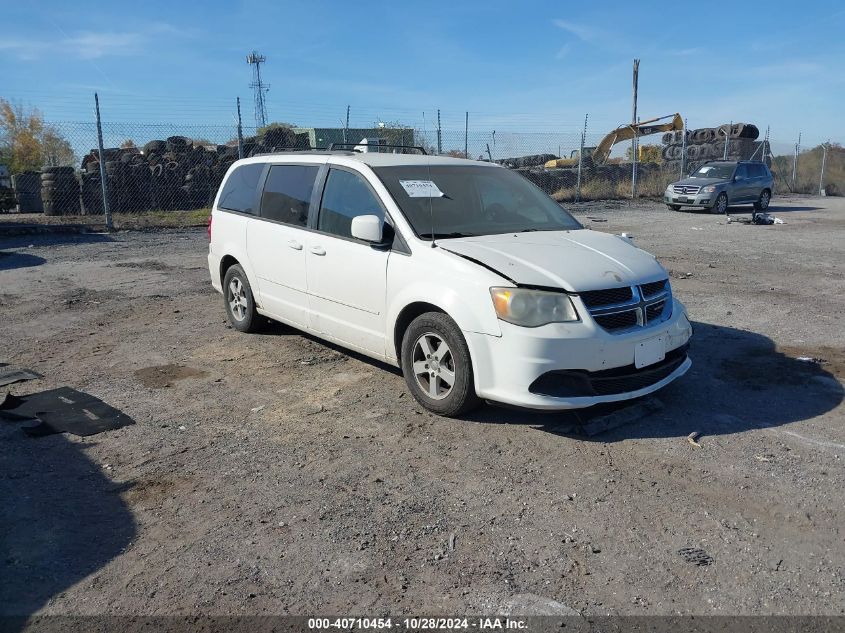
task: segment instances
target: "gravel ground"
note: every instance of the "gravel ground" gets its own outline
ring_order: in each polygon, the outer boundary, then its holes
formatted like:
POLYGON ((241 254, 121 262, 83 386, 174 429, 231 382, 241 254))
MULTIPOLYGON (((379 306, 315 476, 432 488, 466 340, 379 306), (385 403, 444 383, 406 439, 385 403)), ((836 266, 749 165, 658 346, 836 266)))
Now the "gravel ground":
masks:
POLYGON ((66 385, 91 393, 131 415, 138 424, 87 438, 63 435, 29 439, 16 424, 0 421, 0 614, 444 614, 572 608, 586 614, 845 614, 845 410, 841 382, 845 380, 843 263, 845 259, 845 200, 791 197, 772 208, 787 224, 764 227, 725 223, 723 216, 670 212, 656 202, 575 204, 575 215, 597 230, 630 233, 670 269, 675 293, 685 302, 695 326, 692 371, 658 394, 663 409, 638 422, 587 438, 572 429, 572 414, 540 414, 486 406, 461 421, 434 417, 415 404, 397 371, 278 325, 259 335, 242 335, 226 325, 222 301, 209 285, 204 230, 0 239, 0 360, 40 372, 45 378, 10 387, 16 395, 66 385), (696 447, 686 437, 700 432, 696 447))

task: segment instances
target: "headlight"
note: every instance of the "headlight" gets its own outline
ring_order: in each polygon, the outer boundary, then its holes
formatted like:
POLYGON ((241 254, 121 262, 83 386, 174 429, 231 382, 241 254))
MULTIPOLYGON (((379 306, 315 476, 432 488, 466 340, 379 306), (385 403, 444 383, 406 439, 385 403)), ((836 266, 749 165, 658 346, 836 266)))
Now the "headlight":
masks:
POLYGON ((716 191, 716 186, 714 185, 707 185, 709 186, 704 186, 701 190, 702 193, 712 193, 716 191))
POLYGON ((513 324, 528 327, 536 327, 550 323, 559 322, 570 322, 579 320, 577 313, 569 297, 561 292, 549 292, 516 288, 499 288, 495 287, 490 289, 493 302, 498 318, 513 324))

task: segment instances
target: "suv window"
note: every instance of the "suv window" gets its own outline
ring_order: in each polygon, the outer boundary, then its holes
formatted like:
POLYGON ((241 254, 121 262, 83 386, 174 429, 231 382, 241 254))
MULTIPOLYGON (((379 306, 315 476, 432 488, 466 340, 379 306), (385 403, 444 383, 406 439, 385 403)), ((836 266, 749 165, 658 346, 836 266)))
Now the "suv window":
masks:
POLYGON ((219 197, 218 208, 247 213, 255 213, 253 207, 259 180, 264 168, 264 163, 249 163, 237 167, 230 175, 224 185, 219 197))
POLYGON ((376 215, 384 221, 384 211, 379 201, 363 178, 356 174, 346 171, 335 169, 331 169, 328 176, 322 199, 318 222, 318 230, 330 233, 342 237, 351 237, 351 223, 353 218, 362 215, 376 215))
POLYGON ((753 163, 748 166, 749 167, 750 177, 757 178, 766 177, 765 166, 761 163, 753 163))
POLYGON ((273 165, 270 169, 265 183, 261 201, 260 216, 269 219, 296 226, 307 227, 309 205, 314 185, 319 169, 319 165, 273 165))
POLYGON ((746 168, 746 165, 741 164, 736 167, 735 176, 737 180, 744 179, 748 179, 749 175, 746 168))

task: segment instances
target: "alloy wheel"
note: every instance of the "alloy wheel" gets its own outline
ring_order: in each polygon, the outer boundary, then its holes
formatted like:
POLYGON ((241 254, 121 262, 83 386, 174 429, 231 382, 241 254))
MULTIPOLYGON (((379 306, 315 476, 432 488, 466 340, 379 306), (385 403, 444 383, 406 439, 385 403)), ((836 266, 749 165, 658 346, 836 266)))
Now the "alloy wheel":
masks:
POLYGON ((418 338, 413 347, 413 372, 417 384, 428 397, 435 400, 441 400, 447 397, 451 392, 455 382, 455 362, 450 348, 442 337, 432 332, 427 332, 418 338))
POLYGON ((230 281, 227 291, 227 300, 233 317, 238 321, 243 321, 247 314, 248 303, 244 286, 240 278, 234 276, 230 281))

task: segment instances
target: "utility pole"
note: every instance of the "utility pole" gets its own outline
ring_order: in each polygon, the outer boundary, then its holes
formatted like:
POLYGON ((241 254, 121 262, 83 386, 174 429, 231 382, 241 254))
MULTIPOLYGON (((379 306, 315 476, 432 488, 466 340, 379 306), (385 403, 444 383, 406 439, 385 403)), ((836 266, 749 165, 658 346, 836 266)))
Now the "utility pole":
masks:
POLYGON ((95 111, 98 141, 99 168, 103 201, 103 207, 107 229, 112 231, 113 225, 111 213, 109 205, 108 184, 107 174, 105 168, 104 149, 98 95, 95 91, 95 111))
POLYGON ((822 144, 823 154, 821 165, 821 171, 819 185, 819 196, 825 195, 824 188, 824 177, 826 162, 827 147, 830 142, 822 144))
POLYGON ((801 136, 801 132, 799 132, 798 142, 796 143, 795 147, 793 164, 792 183, 792 191, 795 192, 796 190, 797 170, 798 160, 800 150, 801 136))
POLYGON ((730 136, 732 132, 733 124, 731 120, 729 127, 728 132, 725 136, 725 145, 723 155, 723 160, 727 160, 729 152, 730 142, 730 136))
POLYGON ((688 123, 687 119, 684 119, 684 124, 682 132, 681 160, 680 162, 681 168, 680 178, 683 179, 686 171, 686 141, 687 135, 688 123))
POLYGON ((638 131, 636 127, 637 123, 637 111, 638 83, 639 59, 634 59, 633 64, 633 94, 632 117, 632 124, 634 127, 634 136, 632 140, 632 199, 637 197, 637 159, 638 131))
POLYGON ((261 64, 266 62, 266 57, 260 54, 256 51, 253 52, 247 56, 247 61, 253 68, 253 80, 249 87, 254 89, 255 124, 257 128, 265 127, 267 123, 267 117, 265 99, 265 93, 269 91, 269 87, 263 83, 261 76, 261 64))

